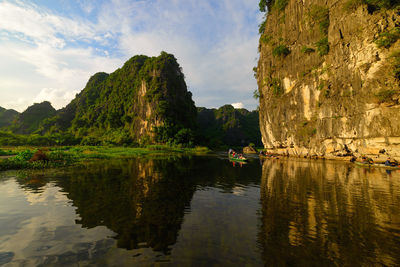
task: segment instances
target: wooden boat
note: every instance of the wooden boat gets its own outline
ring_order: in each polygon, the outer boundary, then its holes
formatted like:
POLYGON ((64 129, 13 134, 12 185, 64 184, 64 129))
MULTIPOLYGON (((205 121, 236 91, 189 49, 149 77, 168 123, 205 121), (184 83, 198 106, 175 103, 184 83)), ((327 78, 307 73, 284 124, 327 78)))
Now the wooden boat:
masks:
POLYGON ((229 160, 239 162, 247 162, 248 159, 243 157, 244 158, 235 158, 231 156, 233 155, 229 154, 229 160))
POLYGON ((383 164, 370 164, 359 162, 356 161, 355 164, 359 166, 371 168, 372 167, 382 168, 395 170, 400 169, 400 166, 387 166, 383 164))

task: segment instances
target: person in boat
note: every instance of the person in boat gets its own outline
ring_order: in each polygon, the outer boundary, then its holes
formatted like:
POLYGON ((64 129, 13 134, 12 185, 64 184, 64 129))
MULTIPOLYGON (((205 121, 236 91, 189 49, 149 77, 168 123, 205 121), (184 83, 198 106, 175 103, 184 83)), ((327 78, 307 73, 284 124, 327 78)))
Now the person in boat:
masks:
POLYGON ((384 166, 397 166, 398 164, 398 162, 394 160, 393 162, 390 157, 388 158, 387 159, 384 164, 386 165, 384 166))
POLYGON ((364 156, 362 158, 362 163, 367 164, 373 164, 374 163, 373 159, 368 157, 368 158, 364 156))

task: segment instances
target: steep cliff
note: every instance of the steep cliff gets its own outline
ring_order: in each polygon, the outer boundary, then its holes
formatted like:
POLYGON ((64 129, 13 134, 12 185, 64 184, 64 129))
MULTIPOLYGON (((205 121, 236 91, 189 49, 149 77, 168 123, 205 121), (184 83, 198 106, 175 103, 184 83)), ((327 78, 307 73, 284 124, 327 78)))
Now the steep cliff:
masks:
POLYGON ((302 156, 322 156, 328 158, 349 155, 372 155, 376 158, 383 159, 388 155, 399 158, 400 154, 399 86, 400 80, 400 16, 396 1, 338 0, 281 0, 269 1, 261 0, 260 8, 270 7, 265 23, 260 26, 261 36, 259 46, 260 56, 257 68, 257 77, 260 99, 260 127, 264 146, 280 153, 302 156))
POLYGON ((162 52, 159 57, 135 56, 126 62, 123 67, 110 74, 98 73, 90 78, 85 88, 64 108, 57 112, 56 116, 43 121, 38 131, 40 133, 51 133, 68 131, 78 137, 84 137, 87 143, 95 143, 99 141, 120 144, 128 142, 146 143, 156 141, 166 142, 180 132, 180 136, 185 135, 190 135, 190 130, 195 127, 196 111, 191 93, 187 89, 183 74, 179 65, 173 55, 162 52))

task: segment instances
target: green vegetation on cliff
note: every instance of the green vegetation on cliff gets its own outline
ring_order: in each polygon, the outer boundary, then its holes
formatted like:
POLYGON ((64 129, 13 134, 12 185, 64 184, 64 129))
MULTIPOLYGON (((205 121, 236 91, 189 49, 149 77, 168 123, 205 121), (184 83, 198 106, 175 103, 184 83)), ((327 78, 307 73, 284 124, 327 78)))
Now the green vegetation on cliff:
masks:
POLYGON ((80 139, 82 144, 87 145, 110 144, 122 145, 127 144, 142 144, 158 142, 164 143, 179 139, 179 142, 191 142, 196 122, 196 110, 191 94, 187 89, 182 70, 173 55, 162 52, 159 57, 135 56, 126 62, 123 67, 110 74, 100 72, 91 77, 83 90, 64 108, 56 112, 48 102, 36 104, 20 115, 18 119, 11 129, 14 133, 29 134, 35 133, 48 136, 61 135, 71 135, 76 139, 80 139))
POLYGON ((55 115, 56 111, 48 101, 45 101, 41 103, 36 103, 29 107, 23 112, 19 114, 15 121, 10 128, 14 133, 21 134, 29 134, 35 132, 39 125, 42 121, 55 115))
POLYGON ((1 107, 0 108, 0 128, 4 128, 12 125, 13 121, 17 118, 19 113, 16 111, 12 109, 5 109, 1 107))
POLYGON ((199 126, 198 135, 199 142, 204 145, 212 147, 231 146, 239 146, 248 145, 249 143, 253 143, 259 147, 261 144, 261 137, 259 129, 259 116, 258 111, 254 111, 250 112, 245 109, 236 109, 230 105, 225 105, 217 109, 208 109, 202 107, 198 108, 198 117, 197 121, 199 126))

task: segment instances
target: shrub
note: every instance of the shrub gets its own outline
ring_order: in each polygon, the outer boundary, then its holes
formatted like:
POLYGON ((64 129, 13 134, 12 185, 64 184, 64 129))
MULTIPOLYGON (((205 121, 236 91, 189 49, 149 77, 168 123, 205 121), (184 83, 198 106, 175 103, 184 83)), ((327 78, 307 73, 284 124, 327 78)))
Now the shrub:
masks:
POLYGON ((26 151, 23 151, 17 154, 14 158, 15 160, 20 161, 27 161, 31 159, 34 153, 33 152, 29 150, 24 150, 26 151))
POLYGON ((312 47, 303 46, 301 50, 302 53, 309 54, 315 52, 315 49, 311 48, 312 47))
POLYGON ((259 34, 263 34, 265 29, 266 22, 266 18, 259 26, 259 34))
POLYGON ((385 90, 378 92, 376 95, 380 103, 387 102, 391 101, 393 96, 397 93, 396 90, 385 90))
POLYGON ((285 45, 280 45, 276 47, 275 47, 272 52, 273 56, 281 56, 285 57, 290 54, 290 49, 285 45))
POLYGON ((283 94, 284 92, 284 90, 281 84, 281 83, 280 79, 276 78, 273 78, 270 86, 272 90, 272 92, 275 96, 279 96, 283 94))
POLYGON ((395 51, 397 52, 392 53, 391 57, 393 60, 392 66, 393 68, 393 73, 396 80, 400 81, 400 51, 395 51))
POLYGON ((328 39, 329 38, 325 37, 321 39, 316 43, 318 54, 321 56, 327 55, 329 52, 329 44, 328 39))
POLYGON ((279 11, 283 11, 286 7, 289 1, 290 0, 275 0, 273 7, 273 9, 275 9, 279 11))
POLYGON ((329 23, 329 10, 328 8, 317 5, 313 5, 310 11, 310 15, 314 22, 318 23, 321 34, 325 35, 328 33, 329 23))
POLYGON ((381 33, 375 41, 376 45, 380 48, 385 47, 383 48, 388 48, 397 41, 400 37, 400 28, 396 27, 397 28, 394 28, 389 31, 381 33))
POLYGON ((263 35, 260 37, 260 41, 265 44, 267 44, 273 39, 272 36, 268 35, 263 35))
POLYGON ((351 11, 357 9, 357 7, 363 4, 363 0, 347 0, 349 1, 345 2, 344 6, 344 10, 347 11, 351 11))

